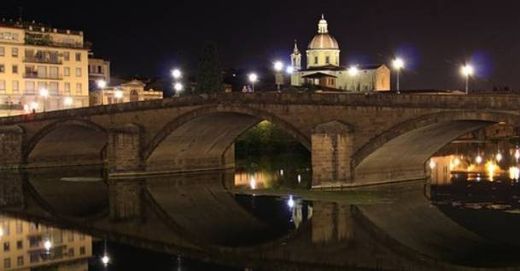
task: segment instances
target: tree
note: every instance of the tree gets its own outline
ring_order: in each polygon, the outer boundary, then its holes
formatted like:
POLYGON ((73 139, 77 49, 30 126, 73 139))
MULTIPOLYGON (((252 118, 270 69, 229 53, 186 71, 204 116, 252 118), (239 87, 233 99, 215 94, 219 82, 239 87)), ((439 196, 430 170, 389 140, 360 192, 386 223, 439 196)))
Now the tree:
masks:
POLYGON ((197 76, 197 82, 196 93, 206 93, 219 92, 223 90, 223 83, 221 67, 219 58, 218 53, 217 46, 213 43, 208 43, 204 48, 201 55, 199 63, 199 68, 197 76))

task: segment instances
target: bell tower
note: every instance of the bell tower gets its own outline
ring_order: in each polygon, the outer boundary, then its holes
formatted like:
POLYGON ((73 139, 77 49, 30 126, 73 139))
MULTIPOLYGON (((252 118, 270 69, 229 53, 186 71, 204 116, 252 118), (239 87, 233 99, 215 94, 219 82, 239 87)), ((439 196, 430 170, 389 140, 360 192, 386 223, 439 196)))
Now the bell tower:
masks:
POLYGON ((294 46, 293 51, 291 55, 291 64, 295 71, 297 71, 301 70, 301 62, 302 56, 298 48, 297 42, 296 39, 294 42, 294 46))

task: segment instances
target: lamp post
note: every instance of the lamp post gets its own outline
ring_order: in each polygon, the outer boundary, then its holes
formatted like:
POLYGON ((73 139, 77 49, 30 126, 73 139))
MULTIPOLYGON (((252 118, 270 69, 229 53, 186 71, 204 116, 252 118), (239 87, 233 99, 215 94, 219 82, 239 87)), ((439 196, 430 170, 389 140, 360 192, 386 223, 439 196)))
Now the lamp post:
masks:
POLYGON ((398 57, 393 60, 392 65, 397 75, 397 80, 396 84, 397 94, 400 94, 400 74, 402 69, 404 69, 405 65, 405 63, 403 59, 398 57))
MULTIPOLYGON (((348 69, 347 73, 348 71, 349 76, 353 78, 358 76, 359 74, 359 68, 356 66, 352 66, 348 69)), ((352 90, 357 90, 355 89, 356 87, 354 86, 352 90)))
POLYGON ((252 88, 253 93, 255 89, 255 84, 258 80, 258 75, 255 73, 250 73, 248 77, 250 84, 251 82, 252 88))
POLYGON ((102 90, 106 88, 107 86, 107 82, 105 80, 101 79, 99 80, 97 80, 96 83, 97 87, 102 90))
POLYGON ((44 88, 42 88, 39 90, 39 94, 43 99, 43 110, 45 113, 46 109, 46 105, 47 99, 49 95, 49 93, 48 89, 44 88))
POLYGON ((71 108, 73 104, 73 102, 74 102, 72 97, 65 97, 64 100, 64 106, 67 108, 71 108))
POLYGON ((275 82, 277 86, 277 91, 280 92, 281 90, 281 86, 283 83, 283 74, 282 72, 284 68, 284 66, 283 62, 279 61, 276 61, 274 64, 275 76, 275 82))
POLYGON ((174 83, 175 96, 178 97, 180 96, 180 93, 184 88, 183 84, 179 82, 175 82, 177 83, 174 83))
POLYGON ((176 68, 172 70, 171 73, 172 77, 176 80, 178 80, 182 77, 182 73, 180 69, 176 68))
POLYGON ((470 77, 474 75, 474 68, 472 65, 468 64, 467 64, 461 67, 461 73, 465 78, 465 91, 466 95, 469 94, 469 81, 470 77))
POLYGON ((118 103, 123 99, 123 95, 124 96, 122 91, 118 89, 117 88, 114 92, 114 96, 116 100, 116 103, 118 103))

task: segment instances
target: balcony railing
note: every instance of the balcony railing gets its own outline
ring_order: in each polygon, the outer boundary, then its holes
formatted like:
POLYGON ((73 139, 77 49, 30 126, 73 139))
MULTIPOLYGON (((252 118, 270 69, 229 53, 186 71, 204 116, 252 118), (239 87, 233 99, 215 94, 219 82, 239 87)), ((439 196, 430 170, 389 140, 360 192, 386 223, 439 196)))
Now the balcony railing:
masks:
POLYGON ((32 57, 25 57, 24 60, 25 63, 35 63, 52 64, 61 65, 62 63, 62 61, 58 59, 50 58, 32 57))
POLYGON ((23 77, 27 79, 36 79, 53 80, 63 80, 63 77, 60 75, 53 76, 47 75, 40 75, 37 73, 26 73, 28 72, 24 73, 23 77))

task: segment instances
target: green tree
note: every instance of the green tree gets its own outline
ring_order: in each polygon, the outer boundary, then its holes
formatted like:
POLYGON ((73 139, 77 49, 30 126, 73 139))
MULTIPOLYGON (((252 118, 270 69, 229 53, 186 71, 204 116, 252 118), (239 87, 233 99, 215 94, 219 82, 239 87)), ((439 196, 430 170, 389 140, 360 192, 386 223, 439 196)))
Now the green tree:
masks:
POLYGON ((223 90, 223 83, 222 72, 217 47, 214 43, 208 43, 204 48, 201 55, 199 63, 199 68, 197 76, 197 82, 196 93, 206 93, 219 92, 223 90))

